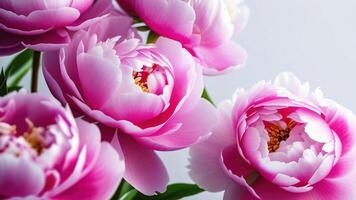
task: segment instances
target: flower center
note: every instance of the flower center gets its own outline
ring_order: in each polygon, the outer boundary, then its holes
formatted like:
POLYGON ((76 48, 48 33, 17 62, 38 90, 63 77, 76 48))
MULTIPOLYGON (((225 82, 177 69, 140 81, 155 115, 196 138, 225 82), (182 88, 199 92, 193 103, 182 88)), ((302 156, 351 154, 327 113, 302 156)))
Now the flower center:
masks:
POLYGON ((26 119, 26 121, 28 125, 28 131, 23 134, 24 139, 30 144, 32 148, 36 151, 38 155, 42 154, 43 150, 48 146, 46 143, 46 141, 43 135, 44 133, 44 128, 40 127, 35 127, 33 123, 30 120, 26 119))
POLYGON ((144 66, 139 70, 141 71, 133 71, 132 76, 136 85, 140 88, 142 92, 147 93, 153 93, 160 94, 163 92, 163 88, 167 83, 167 78, 164 70, 161 66, 157 64, 153 64, 152 67, 144 66))
POLYGON ((13 154, 17 157, 23 154, 29 155, 34 158, 42 154, 46 148, 48 148, 56 141, 53 135, 47 131, 42 127, 35 127, 32 121, 25 119, 27 126, 27 131, 23 132, 24 133, 19 133, 15 125, 10 125, 6 123, 0 123, 0 153, 8 153, 13 154))
POLYGON ((282 141, 286 141, 289 137, 290 136, 290 132, 295 125, 296 125, 294 121, 290 120, 288 123, 286 128, 282 128, 279 126, 271 123, 267 124, 267 130, 269 138, 269 141, 267 142, 268 146, 268 149, 270 153, 275 151, 278 150, 282 141))
POLYGON ((132 75, 136 85, 141 88, 142 92, 147 93, 149 92, 148 83, 148 78, 151 73, 157 68, 157 65, 154 65, 151 67, 144 66, 142 69, 142 71, 133 71, 132 75))

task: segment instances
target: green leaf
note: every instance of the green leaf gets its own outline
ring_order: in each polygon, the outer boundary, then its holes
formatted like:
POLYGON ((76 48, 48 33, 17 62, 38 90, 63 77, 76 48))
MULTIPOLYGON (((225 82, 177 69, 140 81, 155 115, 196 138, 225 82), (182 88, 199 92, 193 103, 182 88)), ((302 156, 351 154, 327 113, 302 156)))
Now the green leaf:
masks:
POLYGON ((156 42, 159 37, 160 36, 151 30, 149 33, 147 39, 147 43, 146 41, 147 44, 154 43, 156 42))
POLYGON ((7 84, 7 77, 4 71, 4 69, 2 69, 0 75, 0 96, 4 96, 8 93, 7 84))
POLYGON ((134 200, 136 196, 138 193, 138 191, 134 189, 130 190, 130 191, 125 193, 119 200, 134 200))
POLYGON ((176 184, 172 184, 167 187, 167 191, 153 196, 146 196, 140 193, 135 196, 134 200, 177 200, 186 197, 190 196, 195 195, 204 191, 204 190, 200 188, 197 185, 193 184, 177 183, 176 184))
POLYGON ((207 100, 213 105, 215 106, 215 105, 208 92, 206 88, 204 88, 203 92, 201 97, 207 100))
POLYGON ((121 197, 125 195, 125 194, 133 189, 134 189, 130 184, 123 179, 120 184, 117 190, 111 199, 112 200, 119 200, 120 198, 121 197))
POLYGON ((27 63, 19 70, 17 74, 13 76, 9 86, 12 87, 18 86, 20 82, 30 70, 32 66, 32 64, 33 63, 29 62, 27 63))
POLYGON ((33 57, 33 50, 27 49, 16 56, 10 63, 6 69, 5 74, 9 77, 14 75, 24 67, 28 63, 30 63, 33 57))
POLYGON ((12 86, 8 87, 8 93, 15 91, 20 91, 18 90, 22 89, 22 86, 12 86))

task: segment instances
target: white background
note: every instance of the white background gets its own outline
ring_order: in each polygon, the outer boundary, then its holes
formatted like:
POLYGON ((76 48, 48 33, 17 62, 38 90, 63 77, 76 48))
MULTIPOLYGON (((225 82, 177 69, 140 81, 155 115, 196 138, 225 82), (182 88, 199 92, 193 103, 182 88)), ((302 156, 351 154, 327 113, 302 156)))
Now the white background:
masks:
MULTIPOLYGON (((219 102, 232 96, 237 87, 249 87, 259 80, 272 80, 279 72, 286 71, 294 72, 302 81, 309 81, 314 88, 320 86, 324 92, 325 96, 333 99, 352 110, 356 111, 356 25, 356 0, 350 0, 246 0, 246 4, 250 7, 251 16, 245 31, 240 34, 237 39, 240 43, 247 50, 249 57, 247 64, 240 70, 231 74, 215 77, 206 78, 206 85, 215 102, 219 102)), ((186 171, 188 150, 174 152, 160 153, 169 170, 172 182, 191 182, 186 171)), ((213 200, 222 199, 222 193, 214 194, 205 192, 194 197, 186 198, 188 200, 213 200)), ((41 85, 41 92, 48 92, 42 80, 41 85)), ((8 63, 8 58, 0 58, 0 64, 8 63)), ((25 84, 29 83, 27 78, 25 84)))

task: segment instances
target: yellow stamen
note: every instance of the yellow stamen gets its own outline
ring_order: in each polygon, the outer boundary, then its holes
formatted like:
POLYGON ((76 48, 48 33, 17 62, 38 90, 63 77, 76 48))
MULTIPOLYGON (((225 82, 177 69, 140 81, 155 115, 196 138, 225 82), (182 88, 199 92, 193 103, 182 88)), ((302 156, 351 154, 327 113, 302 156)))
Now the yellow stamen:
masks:
POLYGON ((267 144, 268 144, 268 148, 269 152, 274 152, 279 149, 280 145, 280 144, 282 141, 286 141, 289 137, 290 132, 292 129, 296 124, 295 122, 291 120, 291 121, 288 122, 287 127, 286 129, 282 129, 276 125, 272 124, 267 128, 268 135, 270 139, 267 144))
POLYGON ((36 128, 33 123, 29 119, 25 119, 28 125, 29 128, 27 133, 26 131, 23 135, 24 138, 39 155, 43 152, 43 150, 45 147, 45 143, 44 138, 39 134, 43 132, 43 128, 36 128))

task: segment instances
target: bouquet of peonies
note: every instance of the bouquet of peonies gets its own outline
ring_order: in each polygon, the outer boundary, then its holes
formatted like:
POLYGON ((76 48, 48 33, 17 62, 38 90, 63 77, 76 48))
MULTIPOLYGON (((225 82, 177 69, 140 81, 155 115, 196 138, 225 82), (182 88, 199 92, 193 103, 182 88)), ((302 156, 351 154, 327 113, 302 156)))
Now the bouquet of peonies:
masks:
POLYGON ((244 64, 247 56, 244 50, 234 41, 234 37, 242 31, 248 18, 249 10, 240 0, 29 0, 0 0, 0 55, 15 55, 13 61, 0 73, 0 177, 0 199, 55 199, 174 200, 197 194, 205 190, 212 192, 224 191, 224 200, 251 199, 286 199, 301 200, 310 199, 347 200, 356 199, 356 193, 351 184, 356 175, 353 169, 356 163, 356 117, 348 110, 330 99, 324 98, 320 90, 311 91, 307 83, 302 83, 291 73, 282 73, 272 82, 260 82, 248 90, 238 89, 232 99, 215 106, 204 87, 203 76, 219 75, 237 69, 244 64), (167 170, 155 151, 172 151, 190 147, 189 174, 197 185, 181 183, 168 185, 169 180, 167 170), (37 92, 40 66, 47 85, 55 99, 37 92), (32 68, 31 93, 22 88, 20 82, 32 68))

